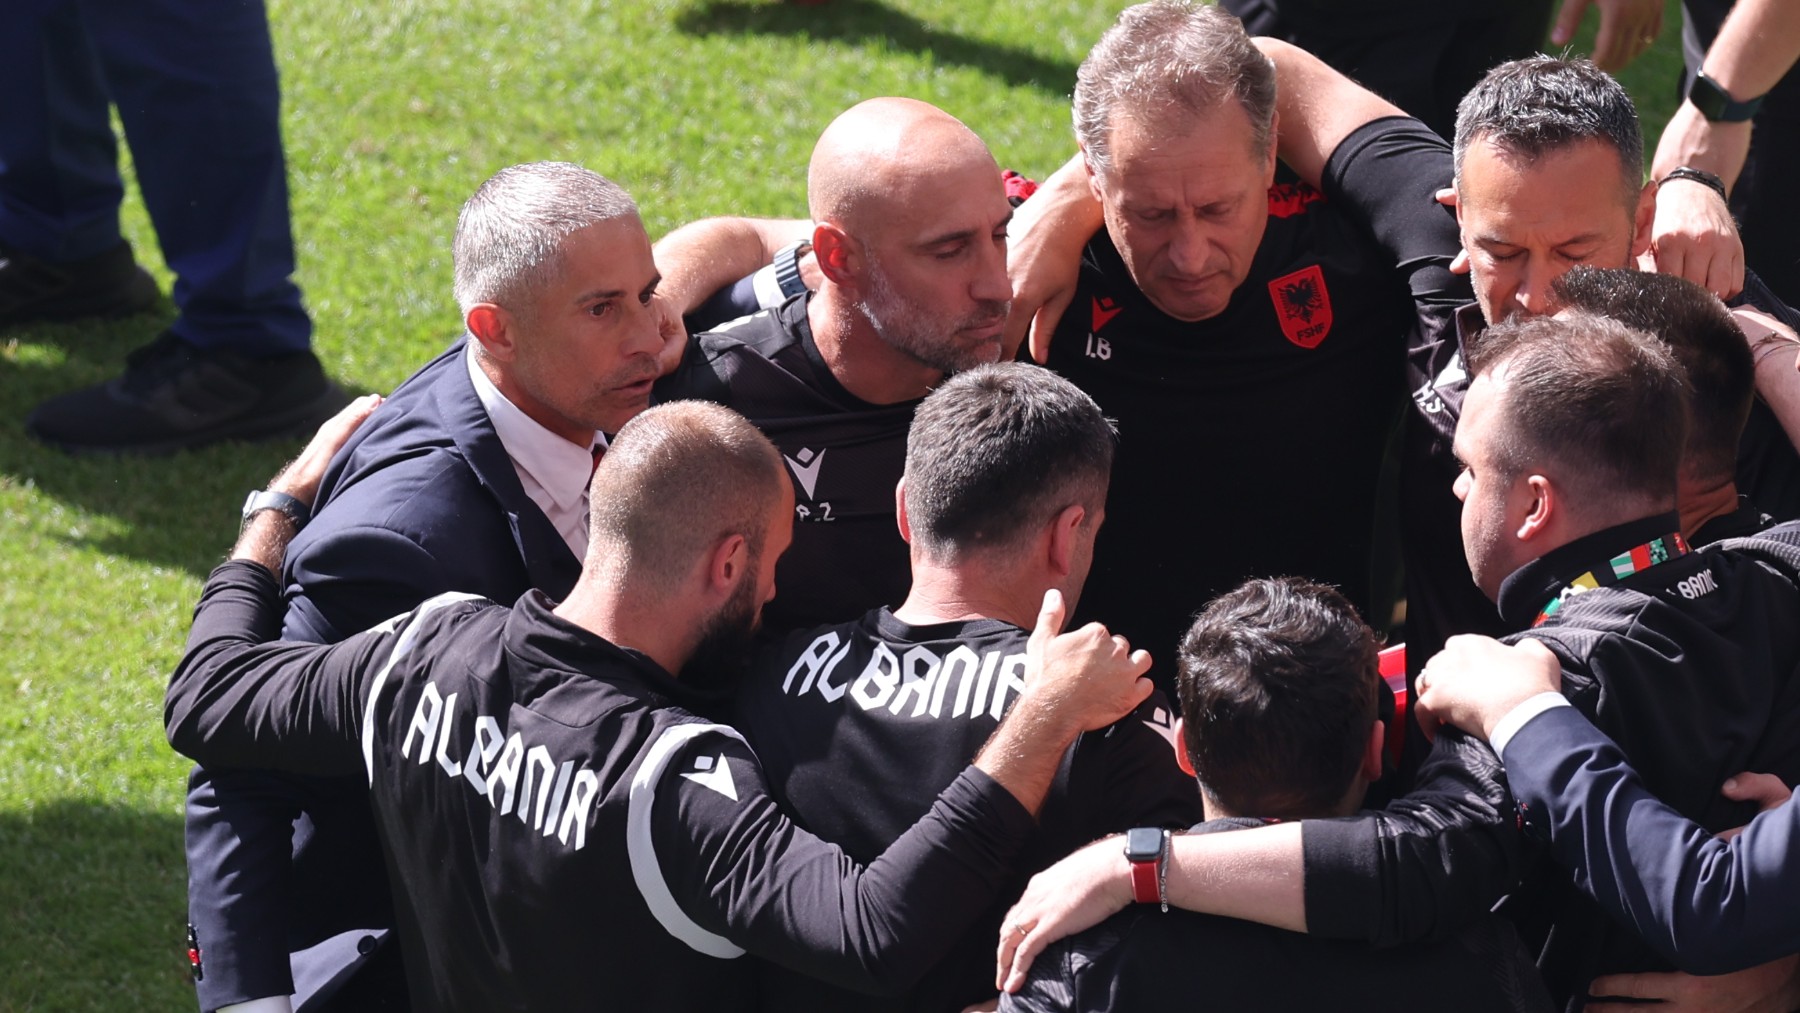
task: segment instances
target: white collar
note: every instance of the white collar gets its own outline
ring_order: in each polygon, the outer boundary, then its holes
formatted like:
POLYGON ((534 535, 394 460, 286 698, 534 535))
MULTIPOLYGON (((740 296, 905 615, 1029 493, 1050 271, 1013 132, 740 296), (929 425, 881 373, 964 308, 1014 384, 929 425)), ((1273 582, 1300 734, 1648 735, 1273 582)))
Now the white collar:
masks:
MULTIPOLYGON (((593 467, 592 450, 582 448, 547 429, 507 399, 486 375, 477 361, 476 340, 471 335, 468 340, 466 363, 477 396, 486 411, 503 446, 516 469, 530 476, 559 509, 568 510, 584 506, 593 467)), ((606 436, 597 430, 594 435, 595 446, 606 446, 606 436)))

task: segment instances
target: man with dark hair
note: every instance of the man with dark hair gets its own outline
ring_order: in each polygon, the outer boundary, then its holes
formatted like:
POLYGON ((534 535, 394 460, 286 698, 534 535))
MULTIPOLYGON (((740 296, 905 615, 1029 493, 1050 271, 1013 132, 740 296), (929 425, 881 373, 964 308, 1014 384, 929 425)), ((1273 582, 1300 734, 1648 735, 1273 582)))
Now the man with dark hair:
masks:
POLYGON ((795 545, 784 561, 777 598, 767 613, 771 629, 786 630, 848 619, 870 608, 897 603, 907 590, 907 548, 894 531, 892 490, 902 466, 907 429, 919 401, 950 372, 998 360, 1010 293, 1005 273, 1006 229, 1012 215, 994 159, 978 135, 944 111, 910 98, 876 98, 858 104, 837 117, 818 138, 807 172, 811 223, 731 223, 749 232, 747 241, 679 243, 690 236, 666 238, 657 250, 675 308, 686 313, 703 297, 765 262, 766 234, 805 227, 820 276, 816 294, 797 287, 784 304, 694 338, 677 370, 657 384, 657 399, 704 398, 731 406, 757 424, 780 448, 796 488, 795 545))
POLYGON ((1754 399, 1754 362, 1742 331, 1722 302, 1700 286, 1678 277, 1624 268, 1578 267, 1552 284, 1557 302, 1569 308, 1613 319, 1662 339, 1681 363, 1686 377, 1690 426, 1679 473, 1677 499, 1683 535, 1694 546, 1754 534, 1770 526, 1773 520, 1737 491, 1735 473, 1742 434, 1754 399))
MULTIPOLYGON (((1470 374, 1466 359, 1485 327, 1520 314, 1549 314, 1560 308, 1554 282, 1574 264, 1623 269, 1652 248, 1657 194, 1664 187, 1700 187, 1692 177, 1674 175, 1658 184, 1642 183, 1642 140, 1634 107, 1623 86, 1590 63, 1539 56, 1496 67, 1461 103, 1455 146, 1455 187, 1446 198, 1455 209, 1479 308, 1460 310, 1452 326, 1409 353, 1408 374, 1417 411, 1409 428, 1401 497, 1408 580, 1408 658, 1414 673, 1454 633, 1504 634, 1512 631, 1468 581, 1461 557, 1455 505, 1446 494, 1460 468, 1450 449, 1470 374)), ((1758 403, 1746 424, 1736 472, 1737 483, 1754 501, 1781 516, 1800 509, 1800 459, 1769 408, 1758 403)), ((1746 298, 1797 323, 1752 273, 1745 280, 1746 298)))
MULTIPOLYGON (((1176 755, 1198 779, 1208 819, 1189 833, 1210 834, 1300 819, 1354 813, 1382 768, 1383 725, 1377 716, 1376 696, 1386 688, 1378 676, 1375 637, 1342 596, 1330 588, 1294 578, 1253 580, 1211 602, 1186 634, 1179 656, 1182 719, 1177 726, 1176 755)), ((1004 998, 1000 1009, 1022 1011, 1187 1010, 1203 994, 1209 1004, 1261 1008, 1549 1010, 1549 998, 1510 925, 1492 915, 1477 919, 1440 944, 1385 949, 1322 939, 1185 911, 1163 913, 1141 905, 1045 951, 1021 992, 1004 998)))
POLYGON ((1184 637, 1178 658, 1182 730, 1177 744, 1199 782, 1210 812, 1253 815, 1270 822, 1355 811, 1367 783, 1379 777, 1382 728, 1377 716, 1377 645, 1372 634, 1335 590, 1294 578, 1253 580, 1210 603, 1184 637))
MULTIPOLYGON (((204 591, 184 659, 170 682, 165 713, 170 742, 202 762, 364 776, 393 884, 413 999, 425 1009, 742 1009, 750 1004, 745 951, 859 988, 904 989, 990 901, 1027 839, 1065 750, 1079 734, 1127 715, 1148 695, 1147 660, 1098 626, 1055 637, 1062 609, 1046 602, 1027 662, 1029 684, 972 767, 960 770, 921 821, 864 868, 778 812, 753 754, 736 732, 697 715, 710 701, 689 682, 710 641, 747 636, 774 589, 776 562, 790 539, 792 498, 776 449, 743 418, 713 404, 680 403, 649 410, 625 425, 593 476, 597 509, 581 576, 560 604, 533 590, 510 608, 463 594, 439 595, 414 611, 332 646, 268 642, 278 629, 279 587, 272 575, 294 526, 281 512, 257 514, 204 591), (663 539, 645 559, 630 540, 653 527, 663 539)), ((322 470, 311 453, 273 485, 304 503, 312 497, 322 470)))
MULTIPOLYGON (((1617 741, 1659 796, 1715 833, 1746 822, 1754 807, 1720 796, 1721 783, 1740 770, 1766 770, 1791 783, 1800 779, 1800 733, 1786 717, 1800 712, 1800 579, 1791 552, 1764 550, 1755 538, 1728 543, 1729 550, 1690 552, 1677 527, 1676 488, 1687 427, 1683 373, 1664 344, 1612 320, 1575 314, 1515 319, 1487 330, 1478 344, 1456 439, 1462 539, 1475 582, 1497 601, 1503 620, 1556 653, 1565 697, 1617 741)), ((1188 841, 1167 869, 1171 902, 1329 936, 1390 943, 1420 938, 1483 911, 1511 877, 1505 856, 1517 845, 1515 815, 1485 792, 1427 786, 1381 813, 1347 822, 1314 822, 1241 836, 1228 847, 1188 841), (1229 863, 1222 878, 1200 864, 1229 863)), ((1544 869, 1507 904, 1558 1001, 1578 1009, 1597 973, 1658 969, 1656 955, 1577 892, 1568 878, 1544 869)), ((1040 878, 1009 917, 1056 935, 1069 911, 1093 904, 1077 925, 1120 906, 1122 868, 1103 843, 1040 878), (1096 875, 1106 882, 1094 893, 1082 892, 1096 875)), ((1766 992, 1792 983, 1793 963, 1750 971, 1766 992)), ((1463 748, 1467 738, 1447 730, 1420 775, 1429 778, 1448 745, 1463 748)))
MULTIPOLYGON (((1073 607, 1079 598, 1104 513, 1114 448, 1112 429, 1093 401, 1067 381, 1037 366, 1013 363, 978 367, 950 378, 920 404, 911 429, 898 499, 901 530, 910 545, 912 588, 901 606, 875 609, 854 622, 795 633, 758 659, 739 693, 739 721, 784 809, 802 824, 862 862, 880 854, 923 815, 1019 700, 1028 649, 1028 626, 1047 592, 1073 607)), ((1010 901, 1031 874, 1098 836, 1139 826, 1186 826, 1199 816, 1199 796, 1168 755, 1172 720, 1166 700, 1156 693, 1128 718, 1076 741, 1058 771, 1036 835, 1000 894, 1010 901)), ((930 974, 900 1002, 886 1004, 771 966, 761 982, 762 1007, 773 1010, 960 1009, 994 996, 987 946, 1005 910, 994 904, 930 974)))

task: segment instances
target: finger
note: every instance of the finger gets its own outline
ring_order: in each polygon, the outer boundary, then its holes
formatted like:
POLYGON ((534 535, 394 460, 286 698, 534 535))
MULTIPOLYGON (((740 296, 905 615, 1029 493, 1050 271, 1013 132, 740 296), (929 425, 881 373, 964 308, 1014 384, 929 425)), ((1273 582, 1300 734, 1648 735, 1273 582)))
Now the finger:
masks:
POLYGON ((1721 788, 1721 794, 1735 801, 1754 801, 1764 809, 1783 804, 1792 795, 1789 787, 1777 776, 1765 773, 1745 772, 1729 778, 1721 788))
POLYGON ((1722 300, 1727 298, 1732 284, 1730 276, 1730 259, 1723 255, 1714 255, 1708 260, 1704 277, 1697 281, 1722 300))
POLYGON ((1557 657, 1543 642, 1535 638, 1526 637, 1513 646, 1515 650, 1519 650, 1541 663, 1555 663, 1557 657))
MULTIPOLYGON (((1687 278, 1685 271, 1687 265, 1686 244, 1676 241, 1672 237, 1657 244, 1653 249, 1655 272, 1675 277, 1687 278)), ((1703 272, 1701 277, 1693 280, 1704 285, 1705 279, 1703 272)))
POLYGON ((1024 984, 1031 964, 1044 947, 1047 934, 1038 930, 1038 926, 1033 926, 1030 931, 1018 937, 1019 941, 1011 956, 1007 975, 1001 987, 1003 992, 1016 993, 1024 984))
POLYGON ((1149 671, 1153 663, 1153 657, 1147 650, 1139 649, 1131 652, 1130 659, 1136 671, 1141 674, 1149 671))
POLYGON ((1037 622, 1028 641, 1028 650, 1041 654, 1051 640, 1061 632, 1065 619, 1064 601, 1060 591, 1052 587, 1045 592, 1037 622))
POLYGON ((1018 909, 1015 905, 1002 923, 996 956, 995 988, 1004 989, 1014 952, 1023 936, 1015 927, 1030 924, 1030 920, 1018 918, 1016 914, 1018 909))
MULTIPOLYGON (((1588 988, 1588 995, 1627 998, 1637 1000, 1661 1000, 1671 997, 1669 986, 1672 975, 1653 973, 1624 973, 1597 977, 1588 988)), ((1591 1004, 1585 1008, 1590 1009, 1598 1008, 1591 1004)))
POLYGON ((1727 262, 1725 284, 1718 292, 1721 298, 1729 300, 1735 298, 1743 291, 1745 280, 1745 263, 1741 243, 1727 262))
POLYGON ((1590 0, 1565 0, 1558 12, 1551 36, 1552 43, 1565 46, 1573 37, 1581 21, 1590 0))
POLYGON ((1034 360, 1038 361, 1037 344, 1033 327, 1034 314, 1026 311, 1015 304, 1009 312, 1003 331, 1003 359, 1015 358, 1018 348, 1029 339, 1031 341, 1030 350, 1034 360))
POLYGON ((1155 685, 1153 681, 1140 675, 1134 686, 1132 694, 1129 698, 1130 704, 1130 710, 1134 710, 1150 698, 1155 689, 1155 685))
POLYGON ((1033 319, 1031 341, 1031 353, 1035 362, 1041 363, 1047 362, 1051 341, 1063 315, 1072 301, 1072 292, 1060 294, 1050 299, 1038 310, 1033 319))
POLYGON ((1618 70, 1628 63, 1634 54, 1637 40, 1629 34, 1632 30, 1622 23, 1622 18, 1611 16, 1603 9, 1600 25, 1594 46, 1592 60, 1599 68, 1610 72, 1618 70))
POLYGON ((354 399, 337 413, 321 425, 307 449, 341 442, 361 424, 384 401, 380 394, 367 394, 354 399))

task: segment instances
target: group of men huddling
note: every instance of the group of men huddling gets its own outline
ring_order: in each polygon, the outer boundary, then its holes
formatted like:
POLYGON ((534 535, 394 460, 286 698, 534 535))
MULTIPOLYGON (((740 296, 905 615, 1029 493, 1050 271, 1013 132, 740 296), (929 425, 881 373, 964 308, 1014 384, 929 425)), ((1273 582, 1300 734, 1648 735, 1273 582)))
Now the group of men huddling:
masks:
POLYGON ((629 195, 596 173, 563 162, 513 165, 481 184, 455 228, 455 293, 468 333, 385 398, 360 398, 248 505, 238 547, 208 581, 166 703, 170 742, 198 761, 189 794, 190 949, 204 1010, 596 1008, 965 1009, 1177 1009, 1206 998, 1276 1007, 1571 1009, 1622 984, 1704 996, 1722 988, 1800 1004, 1800 931, 1743 948, 1767 964, 1714 980, 1678 974, 1687 935, 1664 930, 1630 870, 1651 864, 1609 821, 1568 816, 1597 770, 1716 834, 1751 821, 1764 780, 1800 780, 1800 527, 1800 396, 1791 311, 1750 274, 1721 295, 1652 269, 1658 187, 1706 187, 1690 175, 1645 183, 1636 114, 1620 85, 1585 61, 1537 57, 1495 67, 1460 105, 1454 145, 1292 45, 1248 37, 1229 14, 1182 0, 1152 0, 1127 9, 1082 64, 1073 102, 1078 154, 1030 196, 951 115, 914 99, 873 98, 832 121, 808 165, 808 221, 706 219, 651 244, 629 195), (1409 711, 1376 672, 1397 582, 1403 555, 1409 711))

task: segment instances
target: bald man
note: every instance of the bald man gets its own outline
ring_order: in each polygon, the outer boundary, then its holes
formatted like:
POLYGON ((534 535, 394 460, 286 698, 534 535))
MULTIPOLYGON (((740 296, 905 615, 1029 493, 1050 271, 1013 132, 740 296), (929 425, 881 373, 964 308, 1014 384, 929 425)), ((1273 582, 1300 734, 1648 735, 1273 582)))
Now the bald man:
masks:
POLYGON ((894 488, 903 468, 906 436, 916 405, 948 373, 999 360, 1010 293, 1006 272, 1006 230, 1012 214, 995 161, 982 140, 956 118, 924 102, 880 97, 856 105, 829 124, 815 147, 808 170, 809 223, 715 219, 672 234, 656 247, 664 294, 684 312, 710 293, 767 263, 770 246, 806 229, 818 273, 815 293, 800 287, 779 306, 694 337, 679 368, 656 387, 655 399, 702 398, 727 404, 753 421, 778 446, 795 490, 794 544, 780 566, 777 596, 766 612, 767 625, 778 631, 848 620, 877 607, 900 604, 909 587, 908 551, 896 528, 894 488))
MULTIPOLYGON (((165 721, 171 744, 204 763, 365 777, 393 890, 414 1004, 426 1010, 580 1009, 745 1010, 753 1000, 746 952, 862 990, 902 990, 936 959, 993 898, 1026 843, 1066 751, 1082 731, 1102 728, 1129 713, 1148 695, 1147 659, 1096 625, 1057 637, 1062 608, 1048 595, 1026 660, 1025 686, 977 760, 960 772, 918 824, 864 866, 795 825, 777 809, 756 758, 736 732, 698 716, 718 701, 693 686, 697 670, 747 637, 773 590, 774 566, 788 541, 791 497, 773 446, 741 418, 717 405, 690 403, 654 407, 624 425, 594 474, 589 549, 575 587, 560 604, 533 590, 511 607, 452 592, 334 646, 265 642, 279 631, 280 587, 274 576, 295 523, 277 510, 258 513, 205 587, 185 656, 167 691, 165 721)), ((271 487, 306 504, 315 496, 334 435, 355 422, 347 411, 271 487)))

